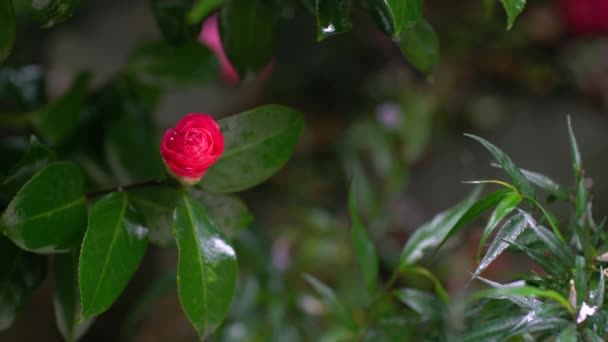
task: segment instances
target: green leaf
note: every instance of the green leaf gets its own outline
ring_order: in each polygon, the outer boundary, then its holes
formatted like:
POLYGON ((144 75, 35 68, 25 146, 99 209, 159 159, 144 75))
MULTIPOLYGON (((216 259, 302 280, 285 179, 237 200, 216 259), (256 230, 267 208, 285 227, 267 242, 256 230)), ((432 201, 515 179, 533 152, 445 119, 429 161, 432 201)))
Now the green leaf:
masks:
POLYGON ((0 273, 0 331, 7 329, 13 323, 23 304, 27 297, 43 282, 46 272, 47 262, 46 257, 26 252, 16 246, 6 238, 0 236, 0 269, 3 269, 0 273))
POLYGON ((198 200, 208 211, 213 221, 228 237, 233 237, 242 229, 249 225, 252 221, 253 217, 244 202, 234 195, 227 194, 209 193, 201 191, 192 191, 192 196, 198 200))
POLYGON ((22 187, 9 204, 2 216, 1 224, 6 227, 4 233, 19 246, 26 250, 41 253, 49 253, 66 251, 74 247, 80 240, 86 224, 85 198, 83 192, 83 180, 80 170, 75 164, 68 162, 59 162, 50 164, 34 176, 22 187))
POLYGON ((204 338, 213 332, 225 318, 235 291, 237 275, 237 265, 235 251, 226 240, 211 219, 206 209, 194 199, 185 195, 179 202, 174 215, 175 219, 173 231, 177 243, 179 254, 177 277, 178 294, 182 308, 189 320, 197 331, 200 337, 204 338))
POLYGON ((0 202, 8 202, 31 177, 51 162, 56 161, 56 156, 54 152, 39 142, 39 140, 33 136, 30 139, 30 145, 22 158, 10 170, 7 175, 0 184, 0 202))
POLYGON ((93 206, 89 215, 88 226, 82 245, 79 261, 79 282, 81 294, 82 310, 82 319, 87 319, 108 309, 121 293, 136 270, 146 250, 148 239, 148 229, 142 225, 140 216, 130 204, 126 192, 114 192, 104 197, 93 206))
POLYGON ((484 213, 491 208, 497 205, 508 195, 512 193, 512 189, 501 189, 487 195, 478 201, 469 208, 466 212, 450 230, 443 240, 436 249, 437 250, 450 238, 463 228, 467 224, 484 213))
POLYGON ((518 213, 509 218, 503 225, 499 231, 473 274, 471 279, 475 279, 477 277, 500 255, 506 250, 510 242, 516 241, 517 237, 521 234, 528 225, 527 221, 523 215, 518 213))
POLYGON ((422 0, 368 0, 372 17, 373 17, 378 25, 387 35, 395 37, 400 35, 402 29, 417 24, 422 18, 422 0))
POLYGON ((303 277, 327 303, 329 306, 331 311, 339 323, 351 331, 357 330, 357 325, 354 320, 351 312, 336 296, 333 290, 325 284, 309 274, 304 274, 303 277))
POLYGON ((411 273, 423 276, 432 282, 435 291, 445 306, 449 306, 449 298, 447 293, 440 282, 435 275, 432 274, 428 269, 421 267, 416 266, 414 267, 408 267, 401 271, 404 273, 411 273))
POLYGON ((453 207, 437 215, 430 221, 419 227, 406 243, 402 251, 399 261, 399 268, 402 269, 415 263, 422 258, 426 252, 438 246, 442 242, 449 232, 472 206, 478 197, 481 189, 477 187, 465 200, 453 207))
POLYGON ((538 225, 536 223, 527 213, 523 213, 529 223, 530 228, 532 228, 536 234, 539 239, 545 244, 549 252, 553 254, 559 261, 559 263, 569 268, 574 268, 574 261, 575 257, 567 244, 553 233, 546 228, 538 225))
POLYGON ((162 246, 166 246, 175 243, 172 232, 173 220, 173 213, 180 197, 180 191, 172 187, 166 186, 153 186, 129 190, 128 193, 129 200, 142 215, 145 225, 149 230, 149 241, 162 246))
POLYGON ((536 197, 534 188, 526 178, 521 171, 505 153, 494 145, 482 138, 471 134, 466 134, 464 135, 478 141, 493 155, 496 160, 511 179, 515 186, 515 187, 522 195, 534 200, 536 197))
POLYGON ((190 23, 200 23, 203 19, 207 18, 210 14, 222 6, 225 0, 196 0, 196 1, 192 8, 188 14, 187 18, 190 23))
POLYGON ((575 259, 575 287, 577 295, 576 300, 577 307, 580 307, 581 303, 587 298, 588 292, 588 277, 585 269, 586 265, 586 261, 583 256, 577 255, 575 259))
POLYGON ((280 10, 274 0, 225 0, 220 17, 220 29, 222 45, 227 57, 242 79, 246 79, 251 74, 256 74, 260 72, 270 63, 275 44, 277 28, 278 27, 280 10))
POLYGON ((93 320, 80 323, 80 312, 81 308, 80 301, 80 293, 78 287, 78 258, 79 254, 76 250, 69 253, 59 254, 55 256, 53 264, 54 271, 53 280, 53 297, 55 317, 58 329, 65 341, 76 341, 80 339, 91 325, 93 320))
POLYGON ((536 249, 530 248, 522 244, 520 244, 514 241, 506 241, 507 243, 528 256, 541 267, 544 271, 553 276, 557 278, 562 277, 569 274, 570 270, 559 262, 554 262, 554 258, 551 257, 544 254, 540 251, 536 249))
POLYGON ((352 5, 350 0, 315 0, 315 9, 317 20, 317 40, 320 41, 330 36, 350 31, 352 27, 350 12, 352 5))
POLYGON ((201 181, 204 189, 213 192, 236 192, 248 189, 266 180, 278 171, 288 160, 293 153, 303 127, 303 115, 289 108, 275 105, 268 105, 218 120, 225 140, 225 150, 221 157, 207 172, 201 181))
POLYGON ((556 342, 568 342, 577 341, 579 340, 579 336, 577 330, 576 325, 572 324, 568 325, 565 329, 560 332, 556 339, 556 342))
POLYGON ((12 0, 0 0, 0 17, 2 20, 0 23, 0 64, 8 57, 12 49, 15 42, 16 30, 16 22, 12 0))
POLYGON ((430 74, 437 62, 439 57, 439 42, 438 37, 432 26, 426 20, 422 19, 411 26, 403 27, 399 36, 398 45, 402 53, 409 62, 418 70, 426 74, 430 74))
POLYGON ((41 21, 44 28, 49 28, 58 23, 65 21, 71 17, 75 9, 79 4, 81 0, 45 0, 41 1, 37 0, 31 0, 32 8, 34 11, 34 16, 38 18, 41 21))
POLYGON ((573 168, 575 177, 577 181, 581 177, 582 167, 582 160, 578 146, 577 142, 572 125, 571 118, 569 115, 567 118, 569 138, 570 142, 571 153, 573 162, 573 168))
POLYGON ((603 267, 599 267, 599 280, 597 286, 591 292, 589 298, 589 302, 590 306, 600 306, 603 304, 605 296, 605 276, 603 271, 603 267))
POLYGON ((403 303, 422 316, 422 320, 429 319, 435 321, 439 321, 443 320, 447 311, 438 298, 426 292, 410 288, 404 288, 393 291, 394 295, 403 303))
POLYGON ((193 0, 150 0, 150 4, 158 27, 166 40, 170 43, 175 45, 179 45, 190 42, 195 42, 200 29, 199 23, 191 23, 186 19, 191 10, 193 5, 193 0))
POLYGON ((352 228, 351 232, 352 236, 352 241, 361 270, 370 295, 374 295, 376 293, 378 285, 378 257, 373 243, 369 236, 365 227, 362 222, 357 208, 356 187, 356 181, 354 178, 349 191, 349 210, 352 222, 352 228))
POLYGON ((558 199, 568 201, 570 196, 568 190, 548 177, 536 172, 530 171, 524 169, 520 169, 525 178, 532 183, 536 185, 550 194, 554 196, 558 199))
POLYGON ((90 81, 91 81, 91 74, 87 72, 82 72, 77 75, 68 90, 59 98, 44 108, 36 112, 34 117, 32 117, 32 122, 43 138, 52 144, 57 144, 63 142, 69 135, 73 133, 78 123, 80 115, 88 98, 90 81))
POLYGON ((526 4, 526 0, 501 0, 502 4, 506 11, 508 19, 507 22, 507 30, 511 29, 515 21, 518 16, 523 10, 526 4))
POLYGON ((521 195, 515 192, 511 192, 511 193, 505 196, 497 206, 495 210, 492 214, 484 230, 478 246, 477 253, 477 260, 479 260, 482 249, 487 239, 497 225, 516 208, 522 199, 521 195))
POLYGON ((217 59, 209 49, 200 43, 191 43, 178 46, 172 46, 162 42, 154 42, 140 45, 130 57, 127 67, 138 79, 147 84, 169 87, 198 85, 205 84, 212 80, 216 79, 219 70, 217 59))
POLYGON ((555 301, 565 308, 570 313, 574 313, 574 310, 566 299, 560 294, 552 290, 544 290, 529 286, 522 286, 518 287, 504 287, 496 288, 480 291, 472 295, 469 299, 471 301, 483 298, 491 297, 510 296, 542 297, 551 299, 555 301))

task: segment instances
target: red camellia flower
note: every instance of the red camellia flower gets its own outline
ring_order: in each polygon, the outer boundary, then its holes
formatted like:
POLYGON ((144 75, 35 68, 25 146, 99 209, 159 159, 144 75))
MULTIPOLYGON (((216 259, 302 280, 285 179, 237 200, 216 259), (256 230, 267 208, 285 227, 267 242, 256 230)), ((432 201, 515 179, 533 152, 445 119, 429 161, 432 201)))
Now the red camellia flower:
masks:
POLYGON ((194 185, 199 181, 206 171, 222 154, 224 147, 224 139, 218 124, 210 115, 204 114, 190 113, 180 120, 177 124, 174 129, 168 129, 164 135, 161 142, 161 154, 165 164, 173 175, 183 184, 188 185, 194 185))
POLYGON ((562 0, 561 5, 562 15, 566 25, 570 31, 579 34, 597 34, 608 33, 608 0, 562 0))

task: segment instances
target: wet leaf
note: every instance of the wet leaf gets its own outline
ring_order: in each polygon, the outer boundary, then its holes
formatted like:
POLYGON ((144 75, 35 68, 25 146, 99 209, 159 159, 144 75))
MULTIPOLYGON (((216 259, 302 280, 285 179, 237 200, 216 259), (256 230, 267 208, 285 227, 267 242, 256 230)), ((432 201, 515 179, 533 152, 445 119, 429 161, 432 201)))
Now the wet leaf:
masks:
POLYGON ((315 0, 315 8, 317 19, 317 40, 320 41, 330 36, 350 31, 352 27, 350 12, 352 5, 350 0, 315 0))
POLYGON ((517 190, 521 192, 525 196, 531 199, 536 199, 534 188, 526 178, 521 171, 505 153, 494 145, 482 138, 474 135, 466 134, 464 135, 478 141, 493 155, 496 160, 511 179, 517 190))
POLYGON ((507 14, 507 30, 511 29, 516 19, 523 10, 526 4, 526 0, 501 0, 507 14))
POLYGON ((522 214, 515 214, 505 222, 498 232, 472 276, 473 279, 480 275, 492 262, 506 250, 509 245, 509 242, 514 242, 517 238, 524 230, 528 225, 528 223, 522 214))
POLYGON ((515 192, 512 192, 504 197, 501 201, 497 206, 495 210, 492 214, 483 232, 478 246, 477 253, 477 260, 479 260, 482 249, 487 239, 498 224, 515 209, 522 199, 521 195, 515 192))
POLYGON ((237 265, 235 251, 209 216, 207 210, 191 197, 184 195, 180 200, 174 214, 175 220, 173 228, 173 232, 178 248, 179 255, 177 275, 178 294, 182 308, 188 319, 196 329, 200 337, 204 338, 213 332, 225 318, 233 298, 237 279, 237 265))
POLYGON ((46 253, 63 252, 75 247, 80 240, 86 224, 85 198, 83 191, 83 180, 80 170, 75 164, 68 162, 56 162, 50 164, 36 174, 22 187, 9 204, 2 216, 1 225, 5 225, 5 234, 21 248, 39 253, 46 253))
POLYGON ((273 175, 286 163, 293 153, 303 127, 303 115, 289 108, 275 105, 268 105, 218 120, 225 140, 225 149, 221 157, 207 172, 202 180, 202 188, 211 192, 238 192, 254 186, 264 181, 273 175))
POLYGON ((426 74, 430 74, 437 63, 439 56, 439 39, 433 28, 426 20, 422 19, 411 26, 403 27, 399 36, 398 45, 405 58, 418 70, 426 74))
POLYGON ((475 201, 478 197, 481 189, 477 188, 463 201, 455 206, 437 215, 430 221, 419 227, 406 243, 402 251, 399 261, 399 268, 402 269, 415 263, 422 258, 426 252, 435 248, 442 242, 447 234, 473 205, 475 201))
POLYGON ((220 29, 222 45, 227 56, 233 66, 237 71, 241 79, 246 79, 252 74, 258 74, 270 63, 273 54, 275 43, 280 11, 277 7, 277 3, 273 0, 226 0, 222 8, 220 18, 220 29))
POLYGON ((81 293, 82 313, 82 319, 87 319, 101 313, 109 308, 122 292, 139 265, 147 248, 148 236, 148 229, 144 227, 139 213, 129 204, 127 194, 123 192, 114 192, 104 197, 94 204, 89 216, 88 227, 82 245, 79 261, 79 284, 81 293))

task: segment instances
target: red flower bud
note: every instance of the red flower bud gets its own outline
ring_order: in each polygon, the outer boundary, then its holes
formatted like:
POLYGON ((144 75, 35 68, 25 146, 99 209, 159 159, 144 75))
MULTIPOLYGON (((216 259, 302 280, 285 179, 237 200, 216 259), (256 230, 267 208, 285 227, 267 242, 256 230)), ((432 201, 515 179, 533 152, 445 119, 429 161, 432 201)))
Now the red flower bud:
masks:
POLYGON ((224 147, 224 139, 219 126, 215 120, 209 115, 205 114, 190 113, 180 120, 177 124, 174 129, 168 129, 163 136, 161 143, 161 154, 165 164, 173 176, 184 185, 194 185, 199 181, 206 171, 222 154, 224 147))
POLYGON ((608 0, 562 0, 561 3, 562 15, 567 28, 574 33, 579 34, 597 34, 608 33, 608 0))

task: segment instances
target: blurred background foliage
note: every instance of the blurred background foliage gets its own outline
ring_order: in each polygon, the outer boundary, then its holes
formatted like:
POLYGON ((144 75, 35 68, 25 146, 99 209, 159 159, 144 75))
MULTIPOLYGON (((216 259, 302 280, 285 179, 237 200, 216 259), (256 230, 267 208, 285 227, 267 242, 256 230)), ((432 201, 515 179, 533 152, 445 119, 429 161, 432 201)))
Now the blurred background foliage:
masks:
MULTIPOLYGON (((380 277, 387 280, 405 241, 423 222, 462 199, 471 189, 463 180, 500 177, 500 171, 491 167, 488 155, 461 133, 468 132, 484 136, 502 148, 523 168, 538 171, 568 185, 570 175, 567 133, 565 127, 566 114, 571 113, 588 174, 594 186, 594 210, 598 214, 608 213, 608 31, 581 31, 568 23, 562 2, 546 0, 530 2, 511 30, 505 32, 505 16, 498 4, 476 0, 452 2, 425 0, 423 13, 438 34, 441 50, 438 63, 430 75, 423 75, 407 63, 399 49, 358 6, 352 10, 352 31, 317 41, 317 27, 304 2, 280 13, 271 72, 265 77, 249 78, 236 87, 220 80, 217 59, 198 44, 184 44, 175 51, 158 42, 163 36, 197 35, 198 28, 183 27, 160 33, 149 1, 82 2, 71 19, 45 30, 45 18, 32 18, 16 0, 17 36, 12 54, 0 69, 0 171, 4 174, 27 147, 29 139, 21 137, 31 129, 21 119, 31 111, 58 111, 85 124, 70 128, 39 114, 33 125, 63 155, 84 165, 90 191, 156 176, 162 169, 157 149, 160 134, 188 112, 204 112, 220 117, 268 103, 287 104, 305 113, 306 127, 295 155, 277 176, 242 195, 254 218, 245 229, 231 232, 238 253, 240 270, 238 288, 228 318, 212 340, 252 340, 259 341, 336 340, 345 332, 327 315, 329 309, 302 275, 309 274, 331 286, 348 308, 369 301, 351 245, 346 193, 350 179, 356 175, 360 211, 381 257, 380 277)), ((176 249, 149 247, 144 263, 119 301, 89 329, 85 341, 131 340, 142 341, 189 341, 197 338, 182 313, 173 287, 176 249)), ((438 276, 456 302, 474 287, 464 286, 475 266, 475 253, 481 230, 471 230, 422 263, 438 276)), ((34 293, 13 327, 0 333, 0 341, 61 340, 54 323, 50 279, 34 293)), ((484 275, 496 281, 509 281, 516 272, 529 269, 530 264, 511 256, 499 259, 484 275)), ((416 338, 416 331, 402 331, 398 322, 388 322, 379 340, 408 340, 416 338)), ((432 289, 432 283, 416 275, 400 280, 411 288, 432 289)), ((361 324, 366 313, 355 311, 353 319, 361 324)), ((418 315, 402 308, 405 321, 418 315)), ((398 308, 385 305, 387 315, 398 308)))

